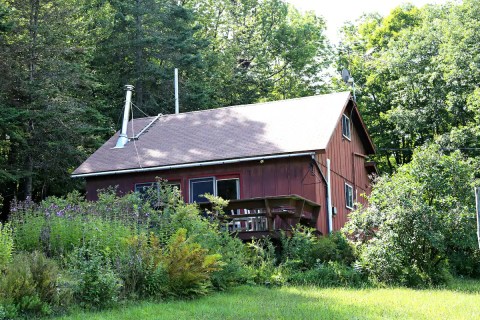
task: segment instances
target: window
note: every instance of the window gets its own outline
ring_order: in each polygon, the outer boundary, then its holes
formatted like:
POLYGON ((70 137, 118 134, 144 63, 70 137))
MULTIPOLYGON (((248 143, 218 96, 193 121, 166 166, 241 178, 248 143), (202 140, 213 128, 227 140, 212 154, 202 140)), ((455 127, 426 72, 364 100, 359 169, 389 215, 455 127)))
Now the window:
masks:
POLYGON ((190 202, 204 203, 209 201, 202 196, 207 193, 210 194, 215 195, 214 180, 213 176, 208 178, 192 179, 190 181, 190 202))
MULTIPOLYGON (((140 194, 140 197, 145 200, 149 200, 151 203, 153 207, 157 207, 159 205, 158 202, 161 197, 160 196, 160 190, 158 187, 158 182, 147 182, 145 183, 141 183, 135 184, 135 188, 134 191, 140 194)), ((167 182, 166 184, 171 187, 180 190, 180 183, 178 182, 167 182)))
POLYGON ((353 187, 350 185, 346 183, 345 184, 345 195, 346 207, 350 209, 353 209, 353 187))
POLYGON ((217 196, 224 198, 222 199, 230 200, 239 199, 239 179, 220 179, 218 180, 213 177, 207 177, 209 178, 190 179, 190 202, 202 203, 209 201, 201 195, 208 193, 217 196))
MULTIPOLYGON (((239 179, 224 179, 220 180, 217 180, 217 196, 218 196, 226 200, 234 200, 239 199, 239 179)), ((226 212, 226 214, 234 215, 240 213, 239 210, 231 210, 230 212, 226 212)))
POLYGON ((156 182, 146 182, 148 183, 143 183, 135 184, 135 192, 139 192, 143 199, 144 198, 153 191, 150 191, 158 188, 158 183, 156 182))
POLYGON ((343 136, 349 140, 351 139, 351 126, 350 119, 344 114, 343 113, 342 120, 342 132, 343 136))
POLYGON ((238 188, 239 180, 237 179, 226 179, 222 180, 217 180, 217 196, 224 198, 222 199, 230 200, 234 200, 239 198, 239 186, 238 188))

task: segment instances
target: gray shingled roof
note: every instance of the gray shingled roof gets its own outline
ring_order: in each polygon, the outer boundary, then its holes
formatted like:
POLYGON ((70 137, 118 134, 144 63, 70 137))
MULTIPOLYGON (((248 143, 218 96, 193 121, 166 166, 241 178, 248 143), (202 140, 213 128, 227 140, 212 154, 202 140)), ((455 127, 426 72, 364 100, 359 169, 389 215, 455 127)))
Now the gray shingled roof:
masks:
MULTIPOLYGON (((73 175, 119 170, 154 167, 220 160, 321 150, 325 149, 346 105, 351 97, 349 91, 330 94, 271 102, 214 109, 161 116, 137 140, 128 142, 124 148, 114 149, 118 136, 118 132, 74 171, 73 175)), ((136 135, 152 121, 154 117, 131 120, 128 129, 128 137, 136 135)))

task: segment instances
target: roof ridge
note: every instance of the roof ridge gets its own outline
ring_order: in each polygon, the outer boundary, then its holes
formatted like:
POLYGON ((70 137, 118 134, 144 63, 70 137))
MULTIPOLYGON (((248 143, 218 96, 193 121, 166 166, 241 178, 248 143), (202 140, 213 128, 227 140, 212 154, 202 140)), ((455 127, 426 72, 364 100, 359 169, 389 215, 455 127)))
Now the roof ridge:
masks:
MULTIPOLYGON (((192 114, 206 112, 211 112, 216 110, 227 109, 239 108, 243 107, 265 105, 286 101, 305 100, 314 98, 319 97, 323 97, 335 94, 351 93, 348 91, 342 91, 340 92, 335 92, 324 94, 318 94, 310 96, 292 98, 280 100, 277 100, 261 102, 246 104, 237 105, 220 107, 216 108, 207 109, 182 112, 178 114, 172 113, 174 114, 162 114, 159 118, 175 117, 176 116, 188 114, 192 114)), ((139 119, 143 119, 152 118, 156 116, 148 116, 150 117, 136 118, 139 119)))

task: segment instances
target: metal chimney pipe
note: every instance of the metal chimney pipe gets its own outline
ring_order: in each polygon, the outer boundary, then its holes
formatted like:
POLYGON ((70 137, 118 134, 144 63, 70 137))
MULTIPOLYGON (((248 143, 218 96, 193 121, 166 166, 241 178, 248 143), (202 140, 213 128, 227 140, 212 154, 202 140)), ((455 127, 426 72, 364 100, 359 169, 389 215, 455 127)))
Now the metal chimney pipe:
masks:
POLYGON ((134 87, 133 85, 126 85, 125 87, 126 93, 126 97, 124 110, 124 114, 121 132, 117 141, 115 148, 123 148, 126 144, 128 142, 127 129, 130 114, 131 106, 131 100, 134 87))
POLYGON ((179 69, 175 68, 174 73, 174 78, 175 96, 175 114, 179 114, 179 98, 178 81, 178 70, 179 69))

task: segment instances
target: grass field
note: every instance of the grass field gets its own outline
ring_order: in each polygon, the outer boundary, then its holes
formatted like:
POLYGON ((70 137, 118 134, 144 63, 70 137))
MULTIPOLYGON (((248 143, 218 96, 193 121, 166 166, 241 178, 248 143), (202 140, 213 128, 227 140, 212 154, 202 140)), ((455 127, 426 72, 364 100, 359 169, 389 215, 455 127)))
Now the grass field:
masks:
POLYGON ((480 319, 480 281, 457 280, 445 289, 416 290, 403 288, 371 289, 360 289, 293 287, 271 288, 242 286, 229 291, 190 301, 178 301, 158 303, 150 303, 146 302, 135 305, 97 313, 87 313, 79 312, 69 317, 61 318, 67 320, 112 319, 176 319, 232 319, 236 320, 247 319, 470 319, 480 319))

